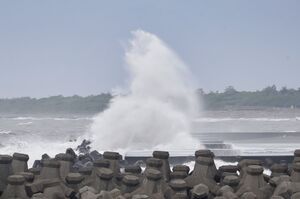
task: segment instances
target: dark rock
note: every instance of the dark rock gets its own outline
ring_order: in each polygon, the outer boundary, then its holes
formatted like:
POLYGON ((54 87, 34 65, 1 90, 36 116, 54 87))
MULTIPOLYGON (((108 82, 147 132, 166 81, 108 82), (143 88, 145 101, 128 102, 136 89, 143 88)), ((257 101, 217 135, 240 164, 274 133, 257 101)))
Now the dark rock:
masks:
POLYGON ((102 154, 101 154, 97 151, 95 150, 89 153, 89 154, 93 161, 98 160, 103 158, 102 154))
POLYGON ((72 156, 74 160, 75 159, 77 158, 77 156, 75 152, 72 148, 68 148, 67 150, 66 148, 66 154, 68 154, 72 156))
POLYGON ((47 154, 46 153, 42 155, 42 160, 50 159, 51 157, 47 154))

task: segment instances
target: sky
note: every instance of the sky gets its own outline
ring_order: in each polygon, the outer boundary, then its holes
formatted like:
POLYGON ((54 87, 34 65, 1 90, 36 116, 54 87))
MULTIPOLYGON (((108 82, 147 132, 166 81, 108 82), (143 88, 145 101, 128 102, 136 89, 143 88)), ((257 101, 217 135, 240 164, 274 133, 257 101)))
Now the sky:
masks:
POLYGON ((8 98, 25 96, 36 97, 45 97, 53 95, 61 95, 70 96, 76 94, 84 96, 110 91, 125 84, 128 77, 125 67, 124 58, 125 47, 131 37, 131 31, 141 29, 155 34, 167 43, 189 67, 196 80, 196 87, 202 88, 206 91, 221 91, 228 86, 233 86, 238 90, 256 90, 274 84, 278 87, 286 86, 292 88, 300 88, 300 1, 294 0, 228 0, 224 1, 206 0, 193 0, 189 1, 169 0, 155 1, 151 0, 109 0, 105 1, 91 0, 84 1, 76 0, 22 0, 18 1, 2 0, 0 4, 0 98, 8 98))

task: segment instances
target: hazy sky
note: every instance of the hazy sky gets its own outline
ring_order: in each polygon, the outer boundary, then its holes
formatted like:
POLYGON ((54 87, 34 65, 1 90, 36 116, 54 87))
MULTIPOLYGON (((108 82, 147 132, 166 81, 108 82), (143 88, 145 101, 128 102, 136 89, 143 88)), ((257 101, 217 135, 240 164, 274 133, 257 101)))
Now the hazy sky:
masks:
POLYGON ((284 86, 298 88, 300 84, 300 1, 294 0, 264 0, 188 1, 164 0, 160 1, 152 0, 130 0, 108 1, 90 0, 85 1, 67 0, 22 0, 18 1, 4 0, 0 2, 0 97, 32 96, 39 97, 62 94, 67 95, 77 94, 82 95, 97 94, 108 91, 118 86, 123 85, 127 78, 127 74, 124 68, 124 47, 131 36, 130 31, 140 29, 156 34, 172 47, 187 64, 197 80, 197 86, 209 90, 222 90, 230 84, 240 90, 251 90, 260 89, 268 85, 275 84, 279 87, 284 86))

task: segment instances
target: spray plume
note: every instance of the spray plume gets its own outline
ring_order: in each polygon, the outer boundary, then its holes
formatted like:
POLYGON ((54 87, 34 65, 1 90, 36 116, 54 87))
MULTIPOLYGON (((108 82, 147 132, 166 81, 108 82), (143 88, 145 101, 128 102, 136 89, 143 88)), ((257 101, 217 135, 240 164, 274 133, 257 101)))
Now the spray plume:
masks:
POLYGON ((132 32, 133 36, 125 55, 125 59, 130 77, 128 89, 128 94, 116 96, 112 101, 108 109, 96 116, 94 118, 89 130, 89 136, 92 141, 92 147, 100 151, 107 150, 114 150, 123 152, 139 150, 152 150, 156 149, 181 151, 191 149, 193 152, 200 144, 190 136, 191 127, 191 122, 196 116, 199 110, 198 101, 194 90, 191 85, 191 76, 186 66, 170 48, 161 40, 153 34, 140 30, 132 32))

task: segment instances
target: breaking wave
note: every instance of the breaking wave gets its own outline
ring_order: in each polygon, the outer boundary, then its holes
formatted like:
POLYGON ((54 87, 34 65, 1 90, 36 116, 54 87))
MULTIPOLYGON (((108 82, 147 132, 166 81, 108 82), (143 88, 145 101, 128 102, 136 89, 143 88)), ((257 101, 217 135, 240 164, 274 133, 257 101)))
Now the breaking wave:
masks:
POLYGON ((156 148, 168 150, 174 149, 199 148, 199 143, 190 134, 192 121, 197 115, 199 106, 197 97, 192 87, 191 76, 186 66, 170 48, 160 39, 155 35, 141 30, 133 31, 133 38, 130 42, 130 45, 126 52, 125 57, 130 79, 129 81, 128 94, 115 97, 112 101, 109 108, 94 118, 88 133, 89 136, 92 141, 92 147, 100 150, 116 150, 125 152, 132 150, 157 149, 156 148))

